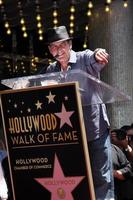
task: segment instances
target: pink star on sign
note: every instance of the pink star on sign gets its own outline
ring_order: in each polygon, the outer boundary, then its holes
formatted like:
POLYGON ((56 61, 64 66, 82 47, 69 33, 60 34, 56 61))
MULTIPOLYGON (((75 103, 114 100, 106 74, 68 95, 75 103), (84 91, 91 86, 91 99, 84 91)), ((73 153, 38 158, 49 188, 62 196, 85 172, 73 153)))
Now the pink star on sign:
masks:
POLYGON ((65 177, 63 173, 62 169, 58 160, 57 156, 55 155, 54 169, 53 174, 53 178, 36 178, 34 179, 38 182, 45 188, 49 191, 51 192, 51 200, 63 199, 64 200, 74 200, 74 199, 71 193, 83 179, 84 177, 85 176, 69 177, 65 177))
POLYGON ((55 115, 59 117, 61 120, 60 125, 60 129, 65 123, 72 127, 72 125, 70 119, 71 115, 75 112, 73 111, 69 111, 67 112, 65 108, 64 104, 62 104, 62 109, 60 113, 55 113, 55 115))

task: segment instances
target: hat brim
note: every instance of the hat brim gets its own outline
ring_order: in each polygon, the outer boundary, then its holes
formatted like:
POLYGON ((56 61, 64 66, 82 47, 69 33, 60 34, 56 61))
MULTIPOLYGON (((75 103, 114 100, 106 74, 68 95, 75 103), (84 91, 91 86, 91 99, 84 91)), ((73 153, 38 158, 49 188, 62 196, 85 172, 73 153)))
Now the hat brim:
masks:
POLYGON ((56 42, 59 42, 71 40, 74 38, 70 37, 68 38, 57 40, 50 42, 46 42, 47 45, 49 45, 56 42))

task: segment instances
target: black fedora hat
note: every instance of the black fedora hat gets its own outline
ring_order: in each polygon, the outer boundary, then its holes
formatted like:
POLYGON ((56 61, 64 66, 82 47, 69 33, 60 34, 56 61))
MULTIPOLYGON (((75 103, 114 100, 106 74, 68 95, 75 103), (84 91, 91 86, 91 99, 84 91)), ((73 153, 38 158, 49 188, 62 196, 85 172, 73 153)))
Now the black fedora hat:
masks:
POLYGON ((72 39, 69 35, 65 26, 60 26, 55 28, 50 28, 46 31, 45 35, 45 39, 47 45, 48 44, 58 41, 63 41, 72 39))

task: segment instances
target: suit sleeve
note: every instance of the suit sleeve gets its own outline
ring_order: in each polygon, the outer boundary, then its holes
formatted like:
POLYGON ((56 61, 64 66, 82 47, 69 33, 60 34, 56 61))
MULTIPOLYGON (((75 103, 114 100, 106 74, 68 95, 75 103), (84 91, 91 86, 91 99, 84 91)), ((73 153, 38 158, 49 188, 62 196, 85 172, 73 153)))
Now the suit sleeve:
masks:
POLYGON ((128 178, 133 176, 133 174, 132 167, 130 163, 127 159, 124 153, 119 149, 118 156, 120 157, 118 157, 120 164, 121 168, 119 169, 122 173, 125 178, 128 178))

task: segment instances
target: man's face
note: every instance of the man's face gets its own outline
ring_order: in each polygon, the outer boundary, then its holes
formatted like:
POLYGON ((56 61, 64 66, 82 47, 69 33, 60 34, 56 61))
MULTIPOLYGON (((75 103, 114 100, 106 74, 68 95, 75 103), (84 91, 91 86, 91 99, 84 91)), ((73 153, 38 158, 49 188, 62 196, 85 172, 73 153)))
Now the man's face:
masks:
POLYGON ((111 140, 112 144, 113 144, 121 148, 122 148, 128 145, 128 138, 127 135, 125 139, 121 139, 121 140, 116 137, 118 137, 116 132, 111 132, 111 140))
POLYGON ((118 140, 115 132, 111 132, 111 142, 116 145, 120 144, 119 143, 119 140, 118 140))
POLYGON ((51 43, 48 47, 50 52, 54 58, 60 62, 68 62, 70 57, 70 52, 71 46, 69 41, 62 41, 58 42, 59 41, 51 43))

